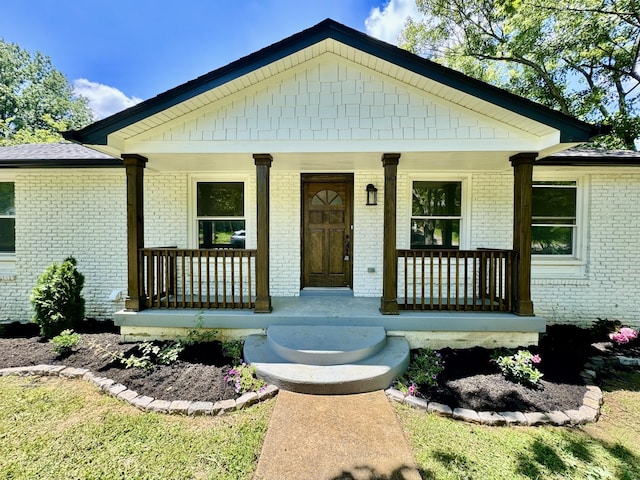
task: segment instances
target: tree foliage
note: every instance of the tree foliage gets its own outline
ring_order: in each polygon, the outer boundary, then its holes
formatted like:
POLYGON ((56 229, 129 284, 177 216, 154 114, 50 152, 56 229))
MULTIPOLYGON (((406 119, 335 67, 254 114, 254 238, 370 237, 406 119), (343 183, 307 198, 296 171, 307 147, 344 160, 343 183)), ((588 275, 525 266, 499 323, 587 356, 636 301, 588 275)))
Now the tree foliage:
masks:
POLYGON ((21 143, 40 143, 62 140, 59 132, 68 129, 80 128, 91 122, 92 116, 86 98, 74 96, 72 87, 66 77, 52 66, 51 59, 38 52, 33 55, 16 45, 0 39, 0 146, 21 143))
POLYGON ((601 145, 611 148, 635 149, 634 140, 640 136, 640 120, 637 103, 640 92, 640 4, 635 0, 557 0, 551 3, 544 0, 417 0, 418 9, 426 16, 424 20, 409 19, 403 32, 402 46, 411 51, 550 107, 590 122, 597 122, 612 125, 613 133, 598 140, 601 145))

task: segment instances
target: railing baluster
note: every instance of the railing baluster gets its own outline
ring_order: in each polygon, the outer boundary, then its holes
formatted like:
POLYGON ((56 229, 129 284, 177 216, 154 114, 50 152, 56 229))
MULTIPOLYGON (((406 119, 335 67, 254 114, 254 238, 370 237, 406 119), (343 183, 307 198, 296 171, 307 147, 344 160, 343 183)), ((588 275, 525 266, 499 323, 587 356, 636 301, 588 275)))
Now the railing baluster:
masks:
POLYGON ((458 250, 397 250, 400 271, 404 266, 403 278, 398 282, 404 289, 404 300, 398 305, 406 310, 497 311, 512 311, 515 304, 513 296, 514 269, 516 253, 510 250, 485 249, 468 251, 458 250))
POLYGON ((434 308, 434 258, 433 251, 429 251, 430 263, 430 309, 433 310, 434 308))
POLYGON ((458 251, 456 252, 455 253, 455 285, 455 310, 459 310, 459 268, 460 252, 458 251))

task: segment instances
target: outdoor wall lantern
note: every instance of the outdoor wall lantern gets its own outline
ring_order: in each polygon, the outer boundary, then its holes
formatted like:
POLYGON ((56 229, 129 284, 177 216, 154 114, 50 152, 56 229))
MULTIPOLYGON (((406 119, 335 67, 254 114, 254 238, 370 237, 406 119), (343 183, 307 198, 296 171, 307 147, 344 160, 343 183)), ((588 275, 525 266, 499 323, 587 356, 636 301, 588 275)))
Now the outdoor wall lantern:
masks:
POLYGON ((367 201, 366 205, 369 206, 373 206, 377 205, 377 188, 372 184, 368 184, 366 187, 367 197, 367 201))

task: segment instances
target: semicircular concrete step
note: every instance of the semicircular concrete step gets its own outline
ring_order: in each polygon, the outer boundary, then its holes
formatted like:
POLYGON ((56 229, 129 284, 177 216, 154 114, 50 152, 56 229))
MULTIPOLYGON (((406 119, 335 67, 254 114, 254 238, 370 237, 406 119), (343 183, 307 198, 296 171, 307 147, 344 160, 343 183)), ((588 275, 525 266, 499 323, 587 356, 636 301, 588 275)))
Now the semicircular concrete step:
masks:
POLYGON ((324 325, 308 326, 292 326, 276 325, 268 327, 267 338, 270 348, 280 357, 291 362, 312 365, 338 365, 357 362, 377 354, 386 346, 386 332, 383 327, 351 326, 328 326, 324 325))
POLYGON ((313 365, 294 363, 279 357, 270 347, 266 335, 251 335, 245 340, 244 353, 245 361, 255 367, 257 375, 268 383, 275 385, 282 389, 307 394, 349 394, 369 392, 389 387, 394 379, 405 372, 409 363, 409 345, 404 337, 388 337, 384 348, 374 355, 356 362, 339 365, 313 365))

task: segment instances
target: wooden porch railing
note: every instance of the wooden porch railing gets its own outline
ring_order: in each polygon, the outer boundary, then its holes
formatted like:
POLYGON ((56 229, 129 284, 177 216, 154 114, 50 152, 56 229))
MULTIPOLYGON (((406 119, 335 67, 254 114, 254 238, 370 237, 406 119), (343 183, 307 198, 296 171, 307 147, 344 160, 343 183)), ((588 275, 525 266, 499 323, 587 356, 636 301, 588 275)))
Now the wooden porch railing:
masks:
POLYGON ((413 310, 499 311, 512 312, 515 306, 516 253, 511 250, 487 250, 398 250, 398 305, 400 309, 413 310))
POLYGON ((139 249, 141 269, 140 285, 142 294, 147 298, 147 308, 200 308, 207 309, 230 308, 248 309, 254 308, 255 292, 255 268, 256 250, 224 249, 201 250, 195 249, 154 248, 139 249))

